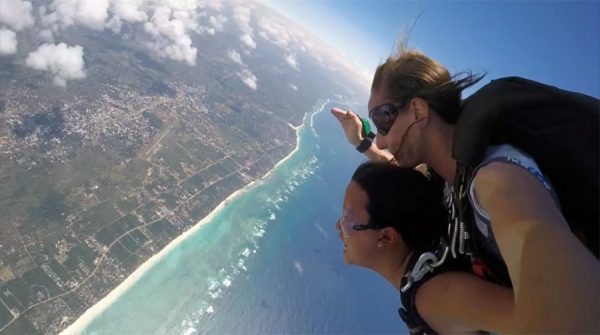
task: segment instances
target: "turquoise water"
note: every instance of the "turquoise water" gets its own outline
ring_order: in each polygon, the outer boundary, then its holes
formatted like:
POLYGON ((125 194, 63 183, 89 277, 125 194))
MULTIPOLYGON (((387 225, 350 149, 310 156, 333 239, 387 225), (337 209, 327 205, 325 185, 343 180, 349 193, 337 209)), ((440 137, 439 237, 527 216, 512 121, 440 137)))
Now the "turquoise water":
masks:
POLYGON ((345 143, 341 131, 328 110, 336 104, 319 102, 305 119, 305 126, 300 130, 298 150, 265 179, 231 201, 208 223, 169 252, 109 307, 87 325, 83 334, 187 334, 342 333, 405 333, 406 329, 398 317, 399 298, 395 290, 372 271, 344 265, 342 247, 334 227, 340 208, 344 189, 352 173, 361 160, 360 156, 345 143))

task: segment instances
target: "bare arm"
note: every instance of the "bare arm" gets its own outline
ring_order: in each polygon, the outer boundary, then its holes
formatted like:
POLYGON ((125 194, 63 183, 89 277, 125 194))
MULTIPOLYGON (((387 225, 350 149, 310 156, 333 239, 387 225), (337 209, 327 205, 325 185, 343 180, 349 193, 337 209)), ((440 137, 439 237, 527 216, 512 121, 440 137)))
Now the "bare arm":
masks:
POLYGON ((416 304, 419 314, 429 326, 439 333, 463 333, 484 330, 499 333, 514 333, 515 327, 513 315, 514 311, 514 301, 511 289, 483 280, 470 273, 460 272, 448 272, 436 276, 429 280, 417 291, 416 304))
POLYGON ((490 216, 492 229, 502 255, 507 265, 514 289, 515 301, 515 317, 518 323, 517 332, 600 333, 600 264, 594 257, 577 239, 571 232, 567 223, 551 197, 538 180, 527 171, 514 165, 505 163, 493 163, 481 169, 474 180, 477 199, 490 216))
MULTIPOLYGON (((350 111, 345 111, 338 108, 334 108, 330 111, 339 122, 349 143, 355 147, 359 145, 363 138, 361 132, 362 128, 362 124, 358 115, 350 111)), ((386 151, 378 149, 376 145, 372 145, 364 154, 369 160, 376 161, 390 161, 393 157, 393 155, 386 151)))

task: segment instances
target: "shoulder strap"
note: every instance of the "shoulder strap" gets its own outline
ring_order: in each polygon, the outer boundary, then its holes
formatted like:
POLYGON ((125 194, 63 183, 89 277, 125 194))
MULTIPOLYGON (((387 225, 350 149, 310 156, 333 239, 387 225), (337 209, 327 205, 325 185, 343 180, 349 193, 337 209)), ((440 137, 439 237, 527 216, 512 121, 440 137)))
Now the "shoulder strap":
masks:
MULTIPOLYGON (((400 295, 402 307, 398 309, 399 316, 405 323, 411 335, 415 335, 436 334, 419 315, 416 308, 416 292, 426 281, 435 275, 435 269, 431 272, 428 272, 419 280, 415 282, 409 282, 409 278, 406 276, 402 277, 400 295)), ((411 271, 415 266, 420 255, 415 253, 411 258, 407 268, 411 271)))
POLYGON ((403 307, 399 308, 398 312, 401 318, 406 324, 411 334, 415 335, 436 334, 434 330, 430 328, 418 313, 416 306, 416 294, 418 290, 425 282, 439 274, 449 271, 467 271, 468 267, 466 264, 462 263, 463 259, 451 259, 447 257, 449 252, 449 247, 444 239, 442 239, 437 250, 432 251, 415 251, 411 257, 407 267, 407 273, 402 279, 400 287, 400 296, 403 307))
POLYGON ((472 237, 473 221, 472 208, 468 200, 468 182, 474 166, 466 165, 458 161, 452 188, 449 193, 450 195, 446 205, 449 209, 449 228, 448 230, 452 257, 456 258, 462 255, 471 256, 474 251, 474 247, 472 237))
POLYGON ((414 251, 408 264, 406 273, 402 279, 400 287, 400 294, 403 307, 398 310, 399 315, 408 327, 411 334, 433 334, 435 333, 418 314, 415 303, 416 292, 420 286, 443 269, 445 271, 449 252, 449 248, 446 238, 440 238, 436 251, 416 250, 414 251))

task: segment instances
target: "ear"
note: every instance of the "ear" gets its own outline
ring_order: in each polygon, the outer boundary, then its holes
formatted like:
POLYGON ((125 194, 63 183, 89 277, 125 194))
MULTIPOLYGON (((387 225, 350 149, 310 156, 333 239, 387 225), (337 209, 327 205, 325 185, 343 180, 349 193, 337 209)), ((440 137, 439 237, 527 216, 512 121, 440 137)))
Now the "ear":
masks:
POLYGON ((422 126, 427 123, 427 119, 429 118, 429 106, 426 100, 416 97, 411 99, 410 103, 410 110, 413 115, 415 121, 423 121, 420 122, 422 126))
POLYGON ((392 245, 398 243, 400 237, 398 233, 394 228, 390 227, 387 227, 381 230, 380 231, 380 235, 377 244, 378 247, 382 247, 392 245))

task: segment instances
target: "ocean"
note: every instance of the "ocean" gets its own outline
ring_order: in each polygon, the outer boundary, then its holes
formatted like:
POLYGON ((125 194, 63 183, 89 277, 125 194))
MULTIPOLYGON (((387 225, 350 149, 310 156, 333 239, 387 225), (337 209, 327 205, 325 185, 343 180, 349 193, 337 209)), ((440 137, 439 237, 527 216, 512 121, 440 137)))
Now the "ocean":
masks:
POLYGON ((334 226, 340 211, 343 193, 353 171, 364 158, 347 144, 337 122, 328 111, 334 106, 345 107, 328 100, 318 102, 307 114, 302 127, 298 130, 299 142, 296 150, 260 181, 254 183, 228 200, 199 225, 173 243, 135 273, 132 277, 64 333, 99 334, 289 334, 361 334, 406 333, 407 329, 398 317, 399 295, 389 284, 372 271, 343 264, 343 247, 334 226))

